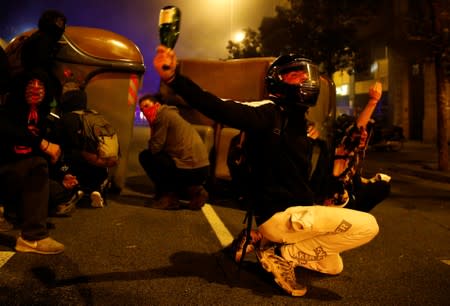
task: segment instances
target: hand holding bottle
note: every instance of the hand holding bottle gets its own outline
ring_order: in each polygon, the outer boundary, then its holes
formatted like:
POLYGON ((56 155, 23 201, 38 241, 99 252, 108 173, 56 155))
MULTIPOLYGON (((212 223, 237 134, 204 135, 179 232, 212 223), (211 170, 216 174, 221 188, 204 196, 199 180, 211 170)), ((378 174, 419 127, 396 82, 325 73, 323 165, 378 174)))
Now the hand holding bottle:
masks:
POLYGON ((177 63, 176 53, 171 49, 162 45, 159 45, 156 50, 156 54, 153 61, 154 66, 160 77, 164 82, 169 83, 172 81, 175 76, 175 72, 177 63))
POLYGON ((158 27, 159 27, 159 31, 160 43, 165 46, 169 48, 173 49, 177 41, 180 31, 181 12, 179 8, 173 5, 164 6, 160 11, 158 27))
MULTIPOLYGON (((160 11, 158 27, 159 27, 160 44, 172 49, 175 47, 180 31, 181 12, 179 8, 173 5, 164 6, 160 11)), ((166 65, 162 65, 162 69, 167 70, 171 68, 166 65)))

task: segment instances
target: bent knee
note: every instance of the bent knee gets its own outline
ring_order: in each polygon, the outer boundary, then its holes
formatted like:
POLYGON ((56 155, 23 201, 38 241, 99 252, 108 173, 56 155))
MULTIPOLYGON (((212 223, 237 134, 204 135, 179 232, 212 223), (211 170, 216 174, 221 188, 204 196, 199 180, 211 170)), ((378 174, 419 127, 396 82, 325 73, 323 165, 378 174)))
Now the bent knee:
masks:
POLYGON ((364 218, 363 222, 359 223, 359 230, 355 232, 356 235, 360 237, 361 243, 362 244, 366 243, 372 240, 379 232, 379 226, 376 219, 372 214, 366 213, 364 218))
POLYGON ((372 237, 374 237, 378 234, 379 230, 379 226, 376 219, 373 215, 369 214, 367 214, 367 229, 369 233, 372 237))

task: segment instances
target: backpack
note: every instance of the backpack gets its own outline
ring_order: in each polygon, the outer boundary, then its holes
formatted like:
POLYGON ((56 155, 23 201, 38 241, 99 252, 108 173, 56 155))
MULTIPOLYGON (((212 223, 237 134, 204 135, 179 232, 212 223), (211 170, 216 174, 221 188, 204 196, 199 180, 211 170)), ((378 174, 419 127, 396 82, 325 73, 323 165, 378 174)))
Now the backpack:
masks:
POLYGON ((94 110, 80 110, 71 112, 79 115, 82 123, 82 142, 83 150, 89 153, 93 153, 102 159, 118 160, 120 156, 119 144, 117 132, 107 119, 101 114, 94 110))

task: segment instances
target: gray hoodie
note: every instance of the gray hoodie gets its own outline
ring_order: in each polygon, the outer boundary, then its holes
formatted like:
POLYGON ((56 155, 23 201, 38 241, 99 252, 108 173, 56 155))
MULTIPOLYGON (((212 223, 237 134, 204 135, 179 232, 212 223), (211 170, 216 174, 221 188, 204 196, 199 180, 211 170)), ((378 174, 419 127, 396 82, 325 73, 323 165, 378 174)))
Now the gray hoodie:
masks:
POLYGON ((154 154, 163 151, 170 155, 175 161, 177 168, 184 169, 194 169, 204 167, 209 165, 209 160, 208 153, 201 137, 192 125, 180 116, 178 109, 175 106, 161 105, 157 113, 156 120, 152 126, 151 137, 149 141, 149 150, 154 154))

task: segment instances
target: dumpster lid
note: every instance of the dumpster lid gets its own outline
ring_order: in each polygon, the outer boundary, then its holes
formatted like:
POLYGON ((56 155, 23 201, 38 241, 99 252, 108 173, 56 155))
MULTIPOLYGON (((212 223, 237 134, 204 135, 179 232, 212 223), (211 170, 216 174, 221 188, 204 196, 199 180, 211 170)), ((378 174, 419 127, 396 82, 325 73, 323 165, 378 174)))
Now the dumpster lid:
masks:
POLYGON ((63 46, 57 55, 58 60, 69 62, 82 64, 122 68, 128 67, 132 70, 145 72, 143 57, 138 47, 129 39, 121 35, 104 29, 75 26, 67 26, 61 42, 63 46))

